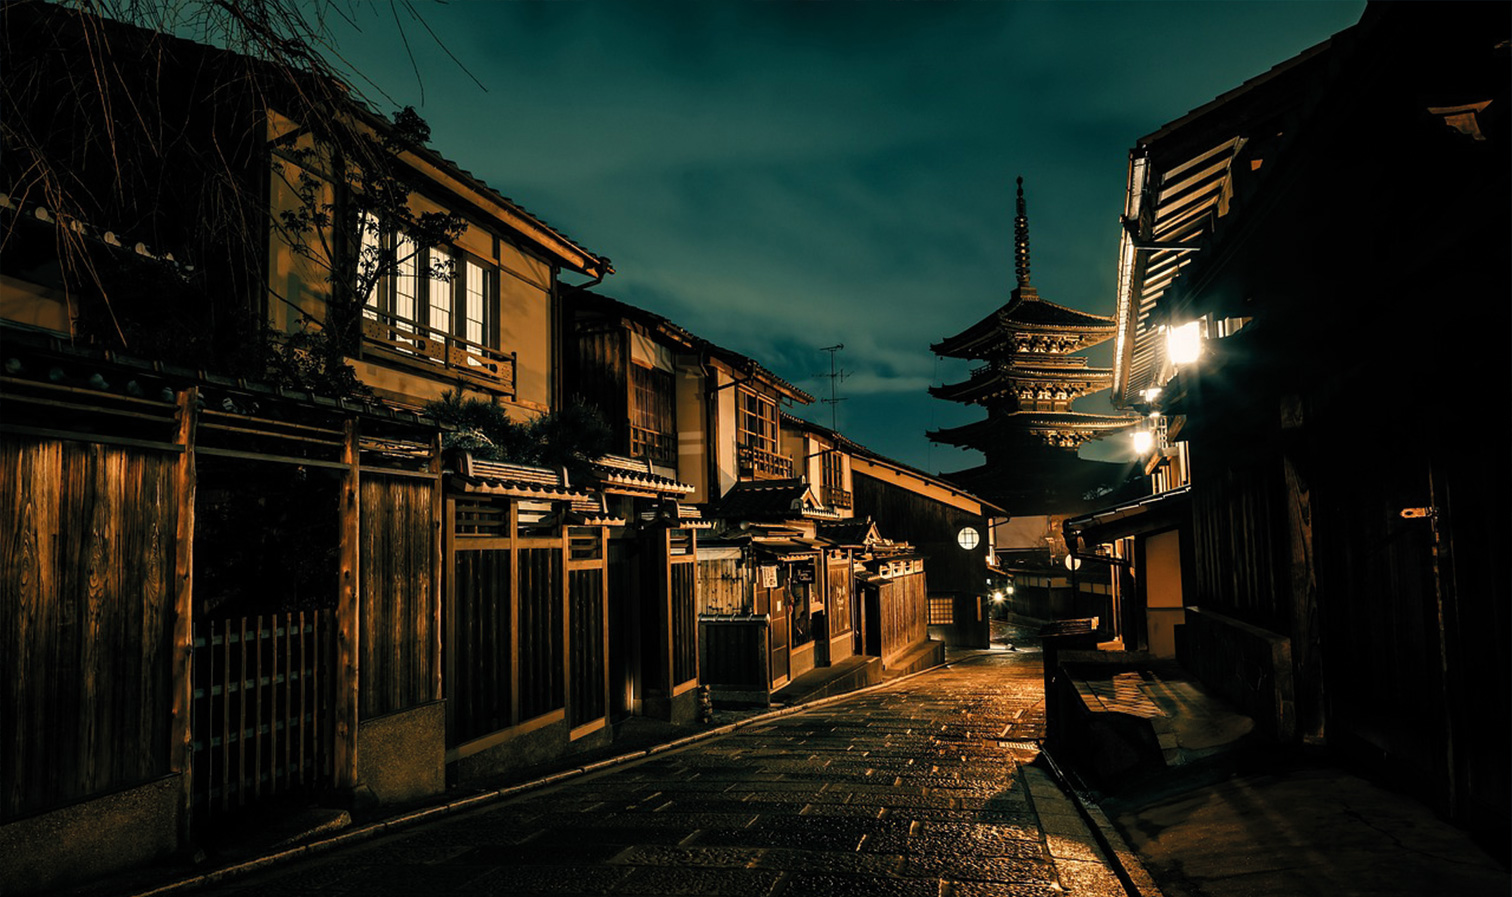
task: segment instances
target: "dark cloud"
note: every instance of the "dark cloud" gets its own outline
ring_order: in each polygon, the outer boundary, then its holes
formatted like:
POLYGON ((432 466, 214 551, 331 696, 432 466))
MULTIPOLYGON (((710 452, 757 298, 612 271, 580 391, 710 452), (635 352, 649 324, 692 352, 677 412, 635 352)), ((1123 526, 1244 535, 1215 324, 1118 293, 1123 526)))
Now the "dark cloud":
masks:
MULTIPOLYGON (((965 377, 965 364, 932 357, 928 344, 960 330, 1006 301, 1012 281, 1013 178, 1024 175, 1030 204, 1034 281, 1046 298, 1101 314, 1113 311, 1117 238, 1129 145, 1148 132, 1355 22, 1363 3, 628 3, 592 0, 579 3, 456 4, 420 7, 429 25, 488 90, 477 89, 415 26, 407 29, 426 86, 424 104, 393 26, 375 15, 360 35, 339 37, 342 52, 396 101, 420 106, 440 150, 593 250, 613 257, 619 271, 602 289, 754 357, 810 391, 827 396, 825 345, 845 343, 840 427, 864 444, 920 467, 946 471, 978 463, 971 454, 928 445, 924 430, 967 422, 981 414, 928 398, 924 387, 965 377)), ((799 413, 828 424, 829 406, 817 404, 799 413)))

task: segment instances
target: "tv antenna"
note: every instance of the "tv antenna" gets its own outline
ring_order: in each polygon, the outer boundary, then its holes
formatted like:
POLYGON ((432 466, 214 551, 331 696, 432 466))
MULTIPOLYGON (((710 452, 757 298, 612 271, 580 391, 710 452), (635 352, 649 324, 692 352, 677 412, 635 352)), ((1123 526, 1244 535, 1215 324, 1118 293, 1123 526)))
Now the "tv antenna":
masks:
POLYGON ((828 374, 818 374, 814 376, 828 377, 830 381, 830 397, 821 401, 831 407, 831 429, 838 432, 837 421, 837 404, 846 400, 836 396, 838 384, 843 381, 849 376, 850 372, 836 368, 836 353, 844 348, 844 344, 838 344, 828 347, 823 347, 819 350, 830 353, 830 369, 828 374))

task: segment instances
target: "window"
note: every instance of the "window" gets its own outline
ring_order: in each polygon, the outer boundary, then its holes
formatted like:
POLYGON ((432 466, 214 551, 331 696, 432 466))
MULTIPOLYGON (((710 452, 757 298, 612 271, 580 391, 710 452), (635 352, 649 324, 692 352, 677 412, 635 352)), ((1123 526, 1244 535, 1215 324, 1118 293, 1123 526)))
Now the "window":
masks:
POLYGON ((737 394, 737 459, 740 476, 755 478, 791 478, 793 474, 793 461, 777 451, 778 434, 776 401, 745 389, 738 389, 737 394))
POLYGON ((845 489, 844 468, 844 455, 835 449, 828 449, 821 456, 822 484, 825 504, 833 508, 850 508, 852 504, 852 495, 845 489))
POLYGON ((928 625, 948 625, 953 624, 953 598, 947 597, 943 598, 932 597, 928 599, 928 625))
POLYGON ((980 535, 976 529, 970 526, 966 526, 959 531, 957 538, 958 544, 961 548, 969 551, 977 547, 980 542, 980 535))
POLYGON ((741 388, 738 392, 738 440, 740 445, 752 447, 775 453, 777 447, 777 414, 775 402, 769 398, 741 388))
POLYGON ((656 463, 671 465, 675 459, 676 449, 675 400, 675 380, 671 372, 631 363, 630 368, 631 402, 630 415, 631 443, 631 457, 646 458, 656 463))
POLYGON ((376 329, 390 346, 406 353, 430 355, 436 360, 446 362, 448 343, 464 344, 470 367, 481 368, 494 359, 489 350, 500 349, 498 277, 494 264, 440 245, 423 249, 402 233, 380 227, 371 215, 366 215, 360 232, 359 276, 371 278, 372 272, 386 267, 388 271, 370 290, 363 309, 364 318, 386 325, 387 330, 376 329), (430 348, 404 336, 417 333, 440 344, 430 348), (392 263, 384 263, 385 250, 392 251, 392 263))
POLYGON ((427 251, 428 283, 428 300, 425 324, 431 335, 437 337, 452 333, 452 325, 456 272, 449 251, 442 247, 433 247, 427 251))

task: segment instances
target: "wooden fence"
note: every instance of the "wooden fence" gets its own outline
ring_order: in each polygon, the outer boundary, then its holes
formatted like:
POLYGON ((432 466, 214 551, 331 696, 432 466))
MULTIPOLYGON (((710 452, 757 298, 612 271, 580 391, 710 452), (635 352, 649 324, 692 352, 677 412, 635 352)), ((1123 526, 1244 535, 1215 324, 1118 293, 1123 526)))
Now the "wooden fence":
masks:
POLYGON ((371 718, 439 698, 440 638, 437 630, 439 590, 435 565, 439 515, 432 481, 375 475, 364 475, 361 481, 360 518, 361 611, 360 616, 360 717, 371 718))
POLYGON ((170 771, 174 672, 172 646, 175 611, 178 508, 182 506, 174 481, 178 454, 78 442, 7 437, 0 441, 0 513, 10 529, 0 540, 0 701, 6 718, 0 726, 0 819, 10 819, 100 792, 139 783, 170 771))
POLYGON ((768 669, 768 628, 766 616, 712 617, 701 620, 699 626, 699 646, 701 654, 701 681, 710 686, 754 691, 765 690, 771 684, 768 669))
POLYGON ((881 655, 885 666, 909 648, 927 639, 927 596, 924 572, 899 575, 883 582, 879 589, 879 602, 881 641, 881 655))
POLYGON ((268 798, 313 792, 331 785, 333 760, 334 610, 326 609, 196 621, 194 648, 193 758, 194 818, 198 827, 268 798))

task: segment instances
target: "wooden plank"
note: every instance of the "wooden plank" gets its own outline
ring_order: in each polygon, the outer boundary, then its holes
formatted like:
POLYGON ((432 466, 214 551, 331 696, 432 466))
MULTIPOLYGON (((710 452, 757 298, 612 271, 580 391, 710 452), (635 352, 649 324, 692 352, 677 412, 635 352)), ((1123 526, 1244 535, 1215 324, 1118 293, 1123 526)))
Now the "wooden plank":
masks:
POLYGON ((193 577, 194 506, 196 493, 195 439, 198 390, 192 387, 177 395, 175 443, 184 450, 175 460, 172 507, 175 511, 173 551, 174 555, 171 653, 172 713, 169 768, 181 774, 180 809, 180 843, 188 843, 193 808, 193 734, 191 726, 193 695, 193 577))
POLYGON ((359 585, 361 556, 359 442, 358 422, 350 417, 345 423, 345 439, 341 460, 348 466, 341 489, 340 528, 338 555, 339 582, 336 621, 336 651, 333 688, 332 774, 335 787, 345 792, 356 787, 356 743, 361 703, 361 615, 359 585))

